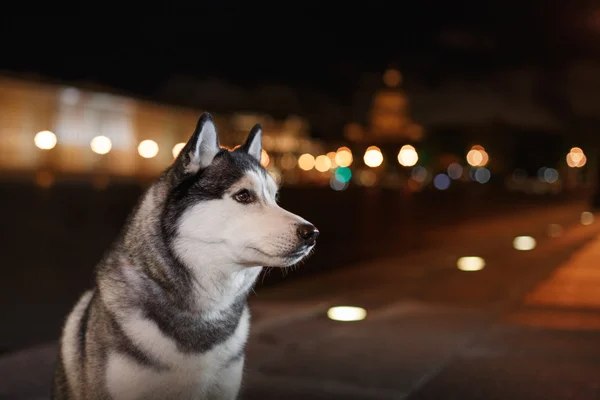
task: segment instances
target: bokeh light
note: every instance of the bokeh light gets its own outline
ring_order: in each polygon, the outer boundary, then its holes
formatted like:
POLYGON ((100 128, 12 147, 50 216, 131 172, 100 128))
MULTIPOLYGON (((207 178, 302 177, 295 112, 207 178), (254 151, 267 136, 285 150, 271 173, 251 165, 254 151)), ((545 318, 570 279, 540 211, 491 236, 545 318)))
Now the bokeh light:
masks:
POLYGON ((536 246, 536 241, 533 237, 529 236, 519 236, 514 238, 513 242, 513 246, 516 250, 523 251, 528 251, 533 250, 536 246))
POLYGON ((404 145, 400 150, 398 154, 398 161, 402 166, 409 167, 415 166, 419 159, 418 154, 416 150, 413 146, 409 145, 404 145))
POLYGON ((377 175, 372 171, 368 170, 364 170, 359 173, 358 178, 361 185, 369 187, 375 185, 377 181, 377 175))
POLYGON ((308 171, 314 168, 315 164, 315 159, 313 155, 306 153, 301 155, 298 159, 298 165, 302 170, 307 171, 308 171))
POLYGON ((449 188, 451 183, 451 180, 449 176, 445 174, 439 174, 434 177, 433 183, 435 188, 439 190, 445 190, 449 188))
POLYGON ((482 270, 485 266, 485 262, 483 258, 474 256, 469 256, 467 257, 461 257, 457 262, 457 266, 459 270, 467 272, 471 272, 478 271, 482 270))
POLYGON ((147 139, 149 140, 143 140, 138 146, 138 154, 144 158, 151 158, 155 157, 158 153, 159 151, 159 147, 158 145, 155 141, 147 139))
POLYGON ((337 180, 341 182, 345 183, 350 181, 352 177, 352 173, 350 169, 345 167, 338 167, 336 170, 334 175, 337 180))
POLYGON ((581 214, 581 218, 580 220, 582 225, 590 225, 594 223, 595 221, 595 217, 593 213, 589 212, 586 211, 581 214))
POLYGON ((298 161, 296 157, 293 153, 285 153, 281 158, 280 163, 282 168, 285 169, 289 169, 287 170, 294 168, 297 164, 298 161))
POLYGON ((364 308, 351 306, 338 306, 329 308, 327 315, 331 320, 347 322, 352 321, 358 321, 366 319, 367 313, 364 308))
POLYGON ((260 164, 264 167, 266 168, 269 164, 270 162, 270 158, 266 150, 264 149, 261 150, 261 155, 260 164))
POLYGON ((108 137, 104 136, 96 136, 91 140, 90 145, 92 151, 96 153, 101 155, 109 153, 112 148, 112 142, 108 137))
POLYGON ((474 145, 468 152, 466 157, 467 163, 473 167, 482 167, 488 164, 489 160, 489 155, 481 145, 474 145))
POLYGON ((480 183, 483 184, 487 183, 490 180, 491 176, 491 172, 486 168, 477 168, 474 175, 475 180, 480 183))
POLYGON ((548 227, 548 236, 553 238, 560 237, 562 233, 563 229, 561 225, 557 224, 550 224, 548 227))
POLYGON ((335 159, 336 164, 341 167, 348 167, 352 164, 353 160, 353 158, 352 153, 350 149, 346 147, 341 147, 337 150, 336 154, 335 159))
POLYGON ((587 158, 582 149, 578 147, 573 147, 567 155, 566 157, 567 165, 572 168, 581 168, 587 164, 587 158))
POLYGON ((329 158, 330 162, 330 169, 334 169, 338 166, 335 160, 336 154, 336 152, 329 152, 325 155, 329 158))
POLYGON ((383 155, 380 149, 376 146, 370 146, 365 152, 364 157, 363 157, 365 165, 373 168, 377 167, 381 165, 383 161, 383 155))
POLYGON ((315 162, 314 166, 316 170, 320 172, 324 172, 328 171, 331 167, 331 162, 329 158, 325 155, 319 155, 315 160, 315 162))
POLYGON ((421 183, 425 181, 427 178, 428 174, 427 169, 421 166, 417 166, 412 169, 411 174, 411 178, 417 182, 421 183))
POLYGON ((41 131, 36 134, 34 138, 34 144, 39 148, 45 150, 49 150, 55 147, 57 143, 57 138, 55 134, 51 131, 45 130, 46 131, 41 131))
POLYGON ((342 191, 348 188, 349 184, 349 181, 343 181, 339 180, 337 176, 333 175, 330 179, 330 186, 333 190, 338 191, 342 191))
POLYGON ((397 87, 401 82, 402 78, 401 74, 398 70, 391 68, 387 70, 386 70, 383 76, 383 80, 386 86, 393 88, 393 87, 397 87))
POLYGON ((463 168, 460 164, 456 163, 452 163, 447 167, 447 172, 448 176, 452 179, 457 180, 461 178, 463 174, 463 168))
POLYGON ((185 147, 185 143, 178 143, 173 147, 172 152, 174 158, 177 158, 182 149, 185 147))

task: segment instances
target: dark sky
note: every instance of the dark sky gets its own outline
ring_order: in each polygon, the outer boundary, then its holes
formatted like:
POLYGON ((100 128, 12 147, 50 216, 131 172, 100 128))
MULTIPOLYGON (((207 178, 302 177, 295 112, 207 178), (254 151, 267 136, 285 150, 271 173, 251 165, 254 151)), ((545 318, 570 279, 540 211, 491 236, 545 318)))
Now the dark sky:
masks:
POLYGON ((231 1, 208 2, 204 9, 188 10, 185 17, 172 15, 108 18, 89 11, 83 16, 53 17, 3 17, 1 69, 38 73, 68 80, 90 80, 141 94, 151 94, 172 75, 183 74, 200 77, 218 76, 242 85, 250 85, 257 81, 282 82, 291 85, 312 85, 339 96, 364 72, 380 72, 390 65, 396 65, 404 72, 445 79, 457 75, 474 75, 525 63, 550 64, 579 57, 595 57, 600 44, 600 17, 594 17, 592 5, 581 2, 494 0, 467 0, 459 2, 426 1, 364 2, 335 6, 324 2, 310 8, 310 2, 290 3, 275 10, 252 1, 253 9, 242 9, 231 1))

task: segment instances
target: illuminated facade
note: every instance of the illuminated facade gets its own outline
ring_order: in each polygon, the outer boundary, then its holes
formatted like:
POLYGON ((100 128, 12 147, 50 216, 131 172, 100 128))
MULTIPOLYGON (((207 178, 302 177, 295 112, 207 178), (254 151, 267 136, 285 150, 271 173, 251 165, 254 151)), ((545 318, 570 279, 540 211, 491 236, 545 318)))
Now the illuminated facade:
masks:
MULTIPOLYGON (((202 111, 157 104, 116 95, 49 84, 41 84, 0 76, 0 170, 4 176, 29 174, 47 170, 57 176, 102 175, 113 177, 151 177, 157 175, 173 161, 175 146, 188 140, 202 111)), ((221 144, 229 148, 242 143, 253 125, 259 121, 264 126, 263 145, 269 156, 269 166, 276 173, 293 175, 294 159, 303 153, 320 154, 323 145, 309 137, 310 126, 305 119, 291 116, 284 120, 276 120, 265 115, 239 113, 230 115, 212 114, 219 131, 221 144)), ((291 181, 303 181, 301 176, 292 176, 291 181)))

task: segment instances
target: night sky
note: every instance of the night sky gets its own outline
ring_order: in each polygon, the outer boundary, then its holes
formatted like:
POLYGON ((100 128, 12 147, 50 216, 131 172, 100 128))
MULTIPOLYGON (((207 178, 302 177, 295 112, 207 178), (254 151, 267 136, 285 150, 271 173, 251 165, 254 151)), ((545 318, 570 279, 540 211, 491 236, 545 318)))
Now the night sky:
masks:
POLYGON ((600 19, 589 4, 581 2, 468 0, 460 2, 387 2, 373 1, 340 7, 310 7, 308 2, 293 3, 275 10, 252 1, 254 9, 243 9, 230 2, 208 2, 203 9, 189 10, 186 17, 171 15, 109 18, 88 12, 85 16, 53 17, 4 17, 2 22, 3 54, 0 58, 0 69, 24 73, 36 73, 65 80, 95 82, 143 95, 151 95, 171 76, 183 74, 200 78, 215 76, 243 86, 250 86, 258 82, 272 82, 295 86, 307 85, 318 87, 339 100, 351 94, 357 79, 363 72, 381 72, 390 65, 431 82, 479 75, 494 70, 529 64, 552 66, 577 57, 595 57, 600 45, 600 19))

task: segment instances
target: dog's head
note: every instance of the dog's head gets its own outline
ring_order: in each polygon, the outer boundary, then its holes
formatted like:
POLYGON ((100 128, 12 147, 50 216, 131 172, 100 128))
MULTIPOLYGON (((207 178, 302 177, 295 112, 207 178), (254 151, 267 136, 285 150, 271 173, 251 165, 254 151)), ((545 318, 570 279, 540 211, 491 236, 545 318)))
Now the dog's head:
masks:
POLYGON ((163 229, 169 238, 170 244, 176 256, 188 264, 219 263, 247 266, 291 266, 305 258, 314 247, 319 232, 312 224, 300 217, 283 209, 277 204, 278 186, 270 175, 260 164, 262 148, 262 128, 258 124, 251 130, 245 143, 233 151, 219 148, 216 128, 210 115, 205 113, 200 118, 195 131, 168 171, 171 183, 162 220, 163 229))

